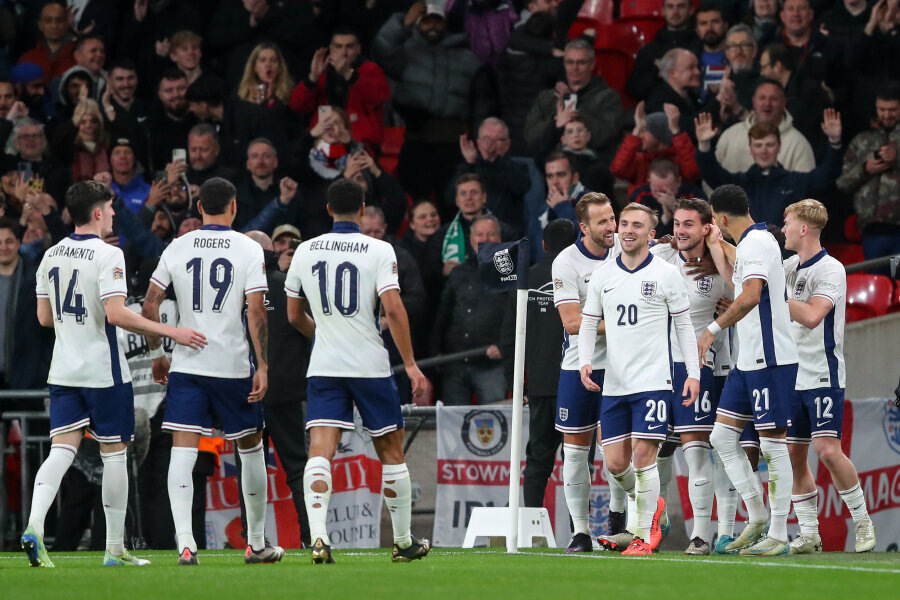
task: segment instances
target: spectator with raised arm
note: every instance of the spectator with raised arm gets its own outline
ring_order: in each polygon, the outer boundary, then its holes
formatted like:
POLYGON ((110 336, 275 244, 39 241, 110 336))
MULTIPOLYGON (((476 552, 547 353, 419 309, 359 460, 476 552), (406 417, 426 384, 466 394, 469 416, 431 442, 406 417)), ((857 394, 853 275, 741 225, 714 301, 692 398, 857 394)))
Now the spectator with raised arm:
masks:
POLYGON ((709 114, 703 113, 696 118, 697 162, 703 179, 714 188, 727 184, 739 185, 747 192, 750 204, 750 214, 754 221, 777 225, 783 224, 783 214, 786 206, 803 199, 824 194, 829 191, 840 173, 842 163, 840 114, 828 108, 824 113, 821 127, 828 139, 829 145, 821 164, 810 172, 791 171, 780 164, 778 159, 781 143, 780 130, 774 122, 763 122, 755 124, 748 132, 749 148, 754 164, 749 170, 738 172, 728 170, 718 163, 712 151, 711 142, 718 133, 709 114))

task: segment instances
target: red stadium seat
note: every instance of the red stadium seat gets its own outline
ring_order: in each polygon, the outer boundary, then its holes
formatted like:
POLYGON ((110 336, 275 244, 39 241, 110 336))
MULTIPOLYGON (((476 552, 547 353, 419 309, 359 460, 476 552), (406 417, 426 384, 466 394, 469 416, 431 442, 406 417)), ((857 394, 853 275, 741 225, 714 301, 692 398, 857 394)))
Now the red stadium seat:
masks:
POLYGON ((662 17, 644 16, 636 17, 624 17, 617 19, 617 23, 628 25, 632 25, 638 29, 644 36, 646 40, 644 44, 654 39, 658 31, 665 26, 665 22, 662 17))
POLYGON ((847 276, 847 321, 850 322, 878 316, 885 315, 895 292, 893 283, 890 278, 882 275, 875 275, 854 273, 847 276))
POLYGON ((861 232, 858 225, 857 215, 853 214, 848 217, 844 224, 845 236, 848 242, 857 243, 861 243, 862 240, 861 236, 861 232))
POLYGON ((624 52, 617 50, 600 48, 596 49, 594 73, 602 77, 610 87, 619 92, 625 110, 632 108, 635 104, 632 98, 627 94, 625 86, 631 63, 631 58, 624 52))
POLYGON ((614 18, 614 0, 585 0, 577 17, 591 20, 599 23, 608 24, 612 23, 614 18))
POLYGON ((389 174, 396 177, 400 151, 404 142, 405 132, 405 127, 386 127, 384 131, 384 139, 382 145, 382 156, 377 160, 382 169, 389 174))
POLYGON ((828 253, 846 266, 856 263, 864 261, 864 257, 861 244, 849 243, 836 243, 832 244, 824 244, 828 253))
POLYGON ((595 40, 595 47, 598 49, 608 49, 623 52, 629 56, 632 62, 640 49, 650 41, 643 32, 634 25, 629 23, 621 23, 617 22, 603 27, 598 30, 598 34, 595 40))
POLYGON ((900 312, 900 282, 895 282, 895 287, 893 296, 890 304, 887 310, 887 313, 895 313, 900 312))
POLYGON ((662 17, 663 13, 662 8, 663 0, 622 0, 620 7, 620 17, 662 17))

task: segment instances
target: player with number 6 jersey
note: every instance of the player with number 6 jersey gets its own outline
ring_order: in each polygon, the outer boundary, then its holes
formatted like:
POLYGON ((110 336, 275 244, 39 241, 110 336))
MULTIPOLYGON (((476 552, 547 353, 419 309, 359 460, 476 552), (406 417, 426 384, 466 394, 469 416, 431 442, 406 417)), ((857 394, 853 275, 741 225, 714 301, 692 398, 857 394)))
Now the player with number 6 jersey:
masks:
POLYGON ((411 535, 411 484, 403 449, 404 425, 397 389, 381 335, 382 312, 410 379, 414 396, 423 393, 426 380, 414 360, 406 311, 400 299, 396 256, 390 244, 362 234, 360 224, 365 210, 363 189, 352 180, 342 179, 328 186, 327 208, 334 221, 333 231, 302 243, 295 252, 285 282, 288 319, 302 334, 315 338, 308 370, 307 425, 310 435, 309 459, 304 472, 305 501, 310 524, 311 556, 313 564, 334 563, 327 528, 328 506, 332 488, 331 463, 343 430, 354 430, 354 405, 359 411, 364 429, 369 432, 381 462, 385 502, 390 511, 394 536, 392 562, 407 562, 423 558, 430 551, 430 542, 411 535))

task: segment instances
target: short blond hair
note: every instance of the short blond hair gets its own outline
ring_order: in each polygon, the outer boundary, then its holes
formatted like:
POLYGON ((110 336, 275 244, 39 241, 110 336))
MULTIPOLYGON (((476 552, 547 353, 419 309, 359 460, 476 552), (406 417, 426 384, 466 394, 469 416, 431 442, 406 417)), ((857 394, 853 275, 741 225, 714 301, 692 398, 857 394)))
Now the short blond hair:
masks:
POLYGON ((203 38, 194 32, 189 30, 182 30, 175 33, 170 39, 170 48, 175 49, 192 44, 199 46, 201 46, 203 38))
POLYGON ((620 216, 630 211, 637 211, 642 212, 648 215, 650 219, 650 228, 651 230, 655 229, 659 221, 659 218, 656 211, 647 206, 635 202, 631 202, 621 209, 620 216))
POLYGON ((598 192, 588 192, 581 196, 575 206, 575 210, 576 220, 580 223, 587 223, 590 206, 603 206, 610 203, 610 199, 606 194, 598 192))
POLYGON ((790 215, 799 220, 803 221, 813 228, 817 229, 821 231, 827 223, 828 219, 828 213, 826 208, 820 201, 813 199, 805 199, 787 206, 784 211, 784 218, 790 215))

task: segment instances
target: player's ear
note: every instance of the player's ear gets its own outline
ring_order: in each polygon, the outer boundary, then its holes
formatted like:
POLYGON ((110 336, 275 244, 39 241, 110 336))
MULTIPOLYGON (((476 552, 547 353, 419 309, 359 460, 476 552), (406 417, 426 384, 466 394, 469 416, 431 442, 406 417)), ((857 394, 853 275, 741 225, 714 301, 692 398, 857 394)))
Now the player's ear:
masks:
POLYGON ((328 215, 333 218, 334 216, 334 214, 331 206, 329 205, 331 204, 326 204, 326 207, 328 215))
POLYGON ((363 202, 360 207, 358 213, 358 215, 361 219, 365 214, 365 210, 366 206, 364 202, 363 202))

